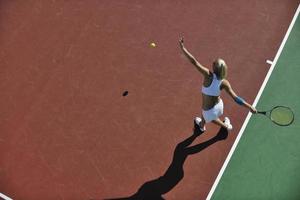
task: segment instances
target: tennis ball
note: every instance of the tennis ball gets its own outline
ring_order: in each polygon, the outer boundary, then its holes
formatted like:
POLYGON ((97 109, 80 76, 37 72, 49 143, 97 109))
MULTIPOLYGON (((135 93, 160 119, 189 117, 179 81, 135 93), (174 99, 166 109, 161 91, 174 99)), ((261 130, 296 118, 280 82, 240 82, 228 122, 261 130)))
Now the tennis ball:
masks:
POLYGON ((150 43, 151 48, 152 47, 156 47, 156 45, 153 41, 152 43, 150 43))

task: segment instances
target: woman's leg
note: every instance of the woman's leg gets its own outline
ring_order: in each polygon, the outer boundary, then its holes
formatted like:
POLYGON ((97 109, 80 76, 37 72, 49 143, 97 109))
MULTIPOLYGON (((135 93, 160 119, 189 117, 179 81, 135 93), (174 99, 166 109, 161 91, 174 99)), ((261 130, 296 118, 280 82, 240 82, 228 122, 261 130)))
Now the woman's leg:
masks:
POLYGON ((201 116, 201 122, 199 126, 200 126, 200 130, 203 131, 207 130, 205 128, 205 124, 206 122, 203 116, 203 113, 201 116))

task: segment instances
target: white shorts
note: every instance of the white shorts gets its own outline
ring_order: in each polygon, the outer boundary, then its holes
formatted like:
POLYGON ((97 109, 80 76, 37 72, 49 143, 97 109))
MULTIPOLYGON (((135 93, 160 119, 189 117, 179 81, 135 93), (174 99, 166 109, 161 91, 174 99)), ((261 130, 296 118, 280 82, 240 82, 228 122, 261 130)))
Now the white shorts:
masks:
POLYGON ((222 99, 220 99, 218 103, 212 108, 206 111, 203 110, 203 116, 205 120, 206 123, 210 122, 218 118, 223 114, 223 109, 224 107, 222 99))

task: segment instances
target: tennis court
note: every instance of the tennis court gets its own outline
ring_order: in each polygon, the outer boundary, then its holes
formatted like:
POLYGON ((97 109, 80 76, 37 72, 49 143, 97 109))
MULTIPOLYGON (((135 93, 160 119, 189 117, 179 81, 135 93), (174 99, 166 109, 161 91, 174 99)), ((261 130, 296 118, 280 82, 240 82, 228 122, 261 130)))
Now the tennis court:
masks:
POLYGON ((298 199, 297 187, 299 160, 298 135, 298 92, 299 18, 295 23, 278 59, 273 60, 298 6, 299 0, 243 0, 235 1, 211 0, 193 0, 189 1, 173 0, 114 1, 108 0, 51 0, 47 1, 27 0, 23 1, 0 1, 0 92, 0 199, 27 200, 94 200, 119 198, 130 199, 154 185, 165 186, 153 191, 161 193, 157 196, 170 200, 201 200, 207 198, 210 191, 211 199, 245 199, 244 194, 250 198, 279 199, 288 194, 291 199, 298 199), (204 66, 211 67, 212 61, 218 57, 224 58, 229 67, 228 77, 235 91, 250 103, 254 101, 270 69, 274 69, 257 103, 259 109, 267 109, 277 105, 285 105, 292 108, 295 114, 295 122, 289 127, 278 127, 263 115, 247 117, 248 111, 235 103, 228 95, 222 94, 225 115, 230 117, 235 129, 228 135, 213 124, 207 124, 207 131, 198 137, 193 136, 193 120, 201 111, 201 97, 200 88, 203 80, 180 51, 178 40, 182 35, 185 39, 185 45, 204 66), (239 137, 239 141, 219 183, 216 179, 230 151, 239 137), (186 152, 186 144, 195 146, 186 152), (273 61, 273 67, 266 63, 266 59, 273 61))

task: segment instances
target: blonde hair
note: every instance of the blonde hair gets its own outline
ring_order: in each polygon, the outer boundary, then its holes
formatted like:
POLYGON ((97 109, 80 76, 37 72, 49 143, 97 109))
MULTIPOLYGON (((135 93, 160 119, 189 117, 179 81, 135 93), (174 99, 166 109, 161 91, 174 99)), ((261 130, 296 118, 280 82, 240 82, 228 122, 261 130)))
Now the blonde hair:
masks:
POLYGON ((213 63, 213 69, 215 74, 217 75, 218 79, 222 79, 221 80, 225 78, 226 78, 227 74, 227 66, 224 60, 220 58, 216 59, 213 63))

